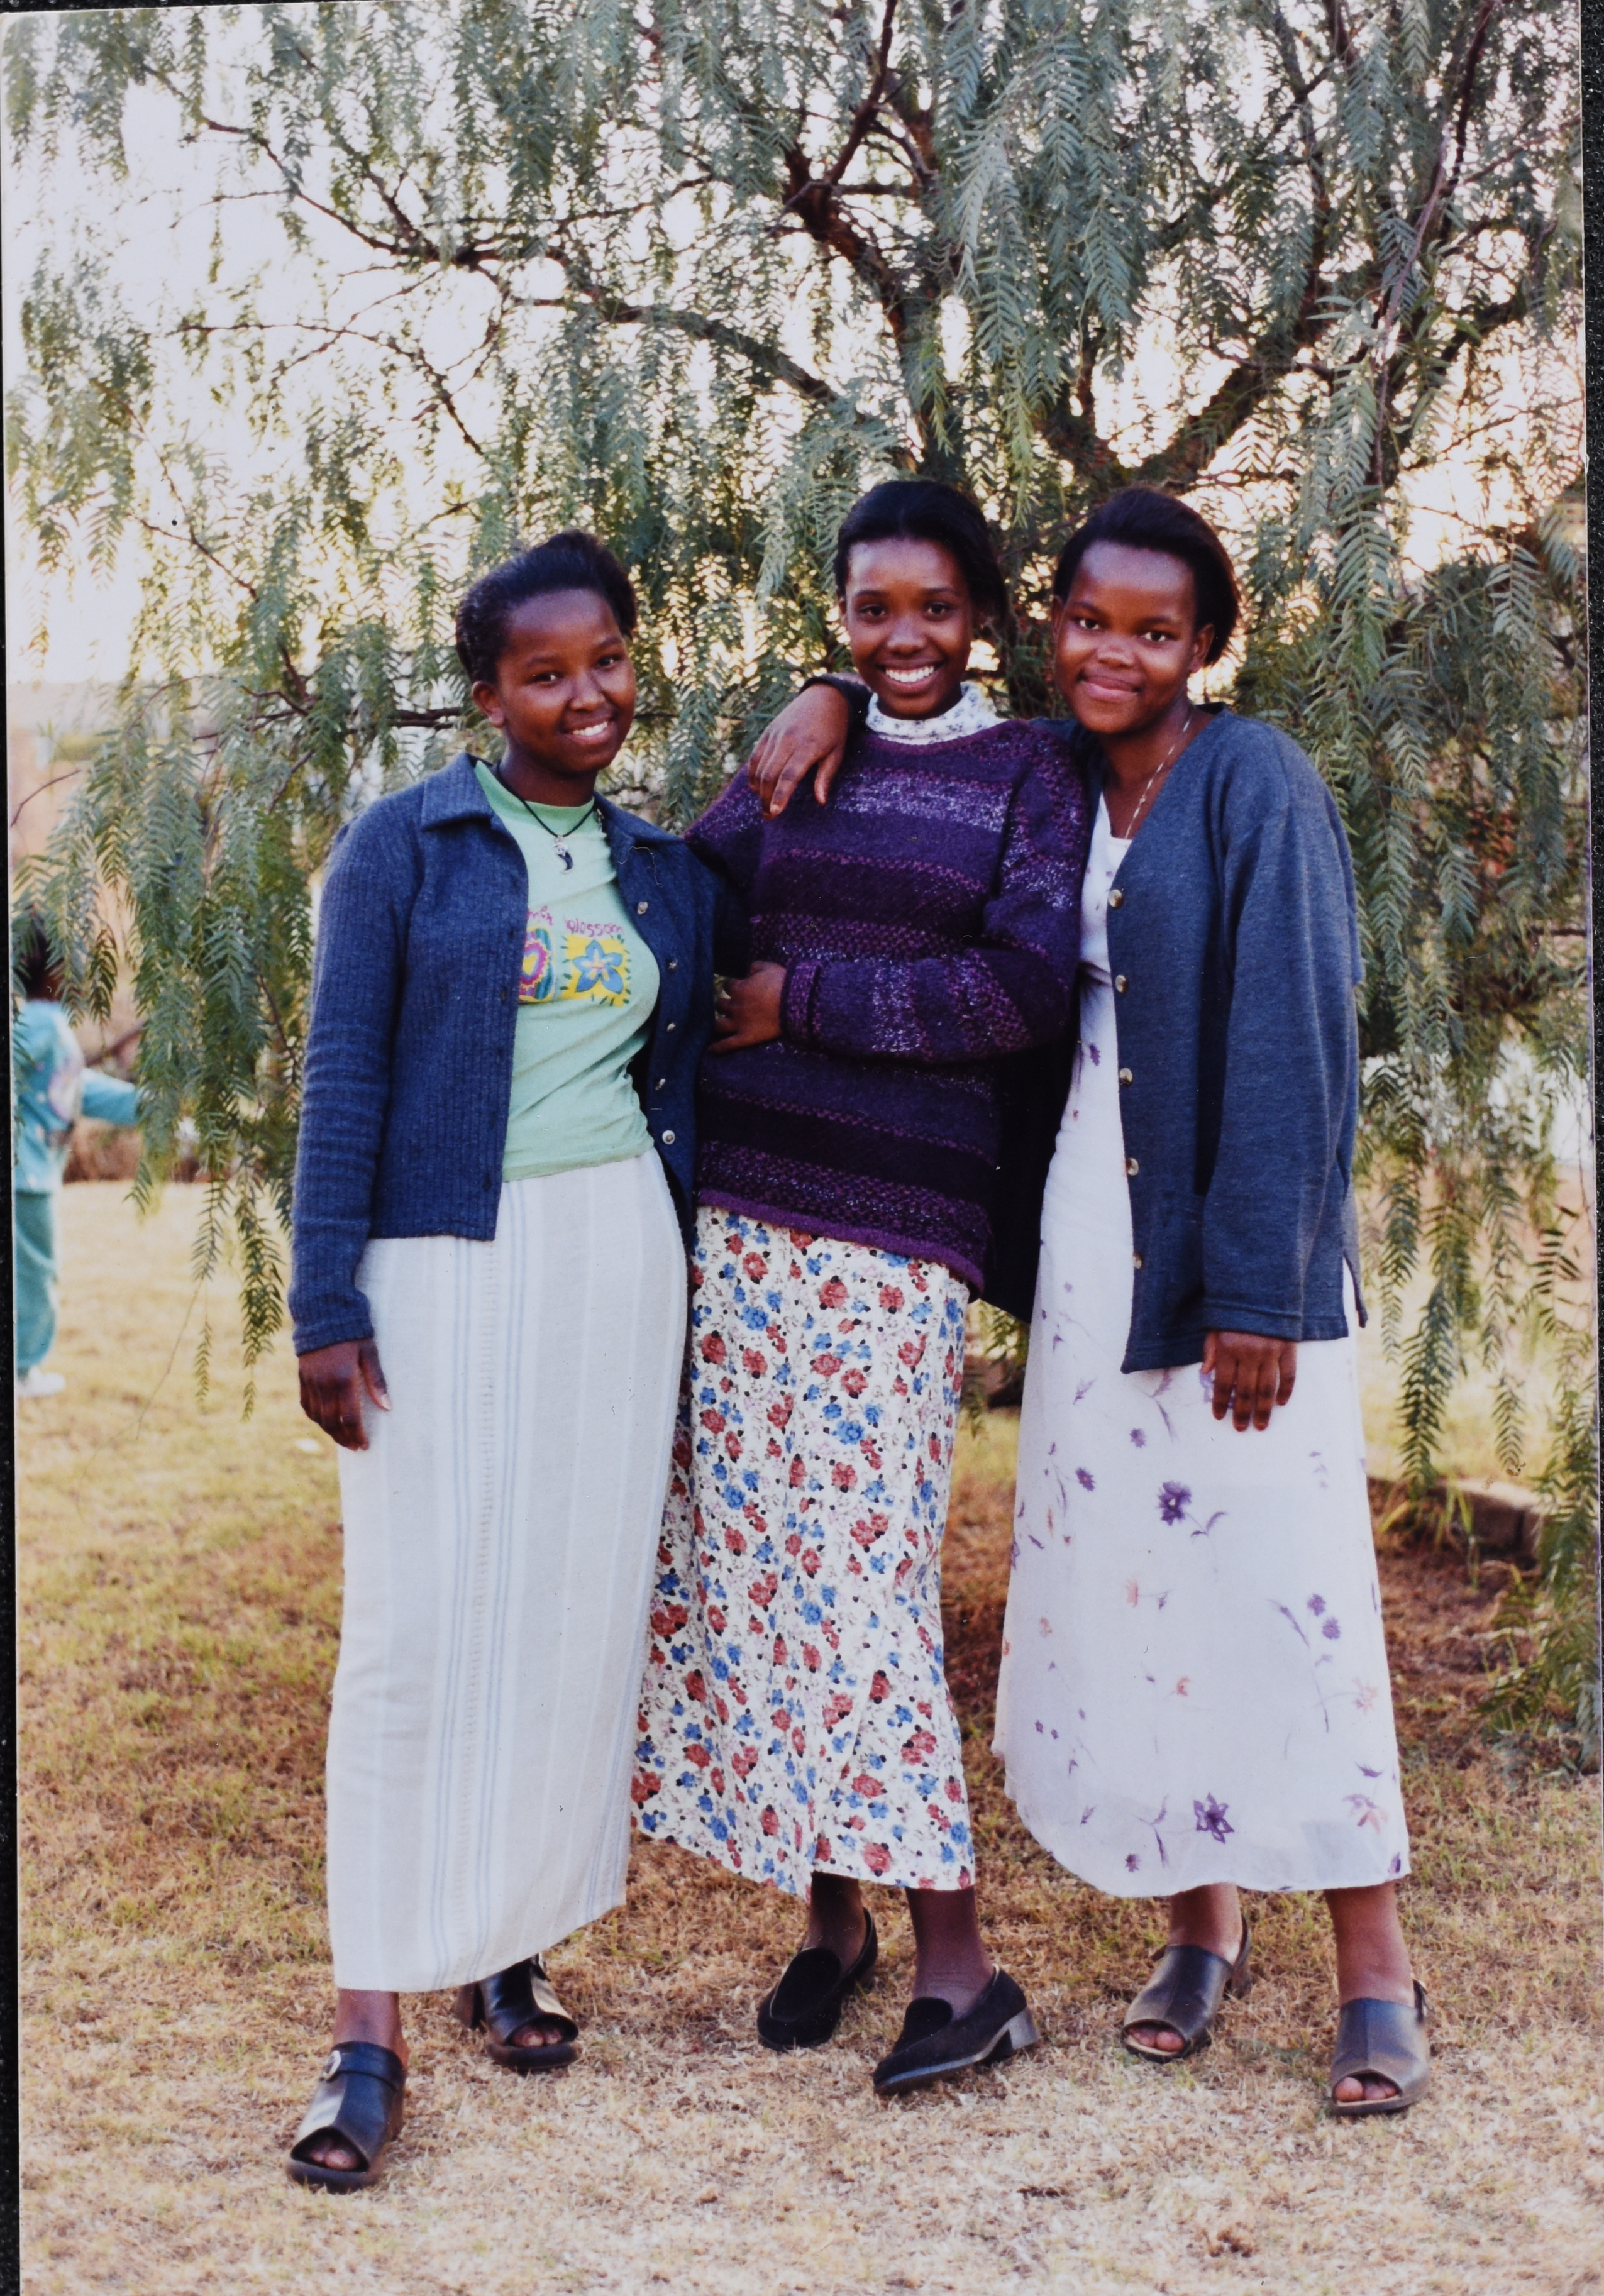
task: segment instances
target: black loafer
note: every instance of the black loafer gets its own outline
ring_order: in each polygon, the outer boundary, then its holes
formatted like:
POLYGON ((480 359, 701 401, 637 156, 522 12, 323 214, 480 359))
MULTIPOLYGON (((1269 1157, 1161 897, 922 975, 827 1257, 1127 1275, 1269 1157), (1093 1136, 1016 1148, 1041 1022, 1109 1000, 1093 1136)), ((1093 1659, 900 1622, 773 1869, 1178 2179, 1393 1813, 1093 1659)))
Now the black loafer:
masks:
POLYGON ((917 1997, 909 2005, 896 2047, 876 2066, 872 2081, 877 2095, 894 2095, 955 2074, 977 2064, 1001 2062, 1040 2041, 1040 2032, 1018 1983, 999 1967, 983 1994, 963 2017, 955 2019, 950 2005, 939 1997, 917 1997))
POLYGON ((836 2030, 844 2004, 851 1995, 868 1986, 877 1959, 877 1938, 872 1916, 866 1912, 866 1940, 851 1966, 843 1970, 837 1954, 824 1946, 807 1948, 794 1956, 776 1988, 759 2007, 757 2017, 758 2036, 766 2046, 779 2051, 817 2046, 829 2040, 836 2030))
POLYGON ((371 2186, 377 2181, 382 2151, 401 2127, 406 2072, 399 2056, 380 2045, 359 2042, 336 2044, 325 2064, 322 2079, 293 2141, 287 2165, 290 2177, 302 2185, 346 2194, 371 2186), (333 2137, 355 2152, 362 2165, 351 2170, 333 2168, 307 2157, 310 2144, 325 2135, 333 2137))

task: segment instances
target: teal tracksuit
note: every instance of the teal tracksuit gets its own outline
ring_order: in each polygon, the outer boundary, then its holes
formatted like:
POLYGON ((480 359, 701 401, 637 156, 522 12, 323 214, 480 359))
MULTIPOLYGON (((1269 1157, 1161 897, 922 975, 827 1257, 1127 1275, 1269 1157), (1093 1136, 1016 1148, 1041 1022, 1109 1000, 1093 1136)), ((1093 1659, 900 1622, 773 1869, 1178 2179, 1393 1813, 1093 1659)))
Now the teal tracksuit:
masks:
POLYGON ((57 1317, 55 1208, 73 1126, 80 1116, 125 1126, 138 1122, 139 1095, 136 1086, 88 1069, 60 1004, 29 999, 13 1021, 14 1159, 13 1167, 13 1248, 16 1374, 20 1378, 45 1360, 54 1341, 57 1317))

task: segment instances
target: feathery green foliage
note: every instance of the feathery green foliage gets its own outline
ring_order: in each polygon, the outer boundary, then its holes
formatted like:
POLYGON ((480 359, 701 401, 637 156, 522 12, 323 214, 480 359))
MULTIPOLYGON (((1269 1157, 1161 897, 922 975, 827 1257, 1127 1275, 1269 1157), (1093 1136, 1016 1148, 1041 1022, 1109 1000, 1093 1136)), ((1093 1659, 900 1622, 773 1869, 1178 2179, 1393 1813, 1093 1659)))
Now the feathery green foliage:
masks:
MULTIPOLYGON (((336 4, 99 10, 7 25, 8 105, 21 164, 41 202, 70 175, 96 187, 96 215, 42 234, 10 424, 10 473, 42 561, 108 564, 133 536, 146 546, 146 602, 117 723, 37 882, 85 1006, 111 994, 114 903, 144 1011, 152 1174, 187 1111, 214 1191, 208 1251, 232 1228, 246 1248, 248 1343, 259 1347, 281 1312, 277 1234, 292 1152, 315 880, 351 809, 450 752, 466 723, 449 611, 467 571, 562 521, 595 526, 635 568, 643 596, 643 720, 621 791, 681 821, 715 790, 800 670, 834 657, 827 570, 834 525, 863 483, 895 469, 951 476, 979 494, 1003 535, 1018 609, 994 663, 1005 708, 1050 708, 1043 636, 1052 551, 1069 521, 1131 479, 1190 492, 1234 539, 1252 606, 1246 646, 1211 689, 1288 726, 1328 776, 1353 839, 1364 929, 1365 1172, 1386 1204, 1379 1289, 1402 1361, 1411 1469, 1429 1474, 1446 1398, 1470 1349, 1500 1374, 1499 1443, 1518 1464, 1522 1339, 1543 1332, 1562 1373, 1555 1472, 1584 1528, 1540 1599, 1581 1618, 1591 1547, 1587 1332, 1571 1288, 1526 1267, 1521 1235, 1554 1223, 1550 1111, 1585 1072, 1576 316, 1579 137, 1571 10, 1550 0, 336 0, 336 4), (1422 1259, 1433 1280, 1423 1317, 1405 1333, 1400 1296, 1422 1259), (194 259, 150 260, 153 219, 194 259)), ((1590 1666, 1583 1634, 1542 1699, 1576 1710, 1590 1666)))

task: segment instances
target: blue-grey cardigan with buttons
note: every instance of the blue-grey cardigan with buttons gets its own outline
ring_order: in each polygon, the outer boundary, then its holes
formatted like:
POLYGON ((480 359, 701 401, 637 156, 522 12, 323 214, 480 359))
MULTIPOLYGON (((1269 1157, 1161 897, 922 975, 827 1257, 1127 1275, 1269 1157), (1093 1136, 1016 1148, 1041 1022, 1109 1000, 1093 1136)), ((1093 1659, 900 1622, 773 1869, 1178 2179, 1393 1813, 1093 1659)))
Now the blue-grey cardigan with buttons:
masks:
MULTIPOLYGON (((1291 1341, 1330 1340, 1345 1334, 1342 1268, 1350 1265, 1358 1295, 1357 1234, 1351 1176, 1358 1099, 1357 987, 1361 968, 1353 879, 1346 840, 1332 797, 1307 757, 1285 733, 1222 709, 1180 755, 1122 862, 1111 890, 1107 922, 1135 1258, 1132 1316, 1123 1370, 1159 1369, 1199 1361, 1209 1329, 1240 1330, 1291 1341)), ((1069 1047, 1039 1066, 999 1182, 1010 1213, 985 1293, 1024 1318, 1032 1314, 1043 1184, 1068 1084, 1069 1047)), ((1100 778, 1100 754, 1079 730, 1066 726, 1073 769, 1100 778)))
MULTIPOLYGON (((489 1241, 496 1230, 511 1089, 519 978, 528 905, 527 867, 516 841, 490 808, 466 752, 410 788, 375 801, 339 837, 322 894, 294 1190, 291 1307, 296 1353, 373 1335, 368 1305, 356 1281, 367 1239, 443 1234, 489 1241)), ((694 1086, 699 1060, 712 1029, 712 949, 718 882, 678 839, 604 800, 597 801, 622 898, 660 967, 661 986, 648 1047, 635 1078, 687 1239, 694 1221, 694 1086)))

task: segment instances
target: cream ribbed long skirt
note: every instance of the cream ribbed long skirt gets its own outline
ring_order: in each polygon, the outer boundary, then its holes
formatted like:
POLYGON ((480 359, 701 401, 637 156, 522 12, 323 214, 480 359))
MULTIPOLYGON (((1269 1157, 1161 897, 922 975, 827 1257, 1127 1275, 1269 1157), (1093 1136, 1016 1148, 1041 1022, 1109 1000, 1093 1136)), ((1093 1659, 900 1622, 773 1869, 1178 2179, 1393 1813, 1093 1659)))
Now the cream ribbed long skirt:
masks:
POLYGON ((476 1980, 545 1948, 621 1900, 628 1855, 629 1790, 640 1668, 685 1340, 685 1251, 659 1158, 640 1158, 504 1185, 493 1242, 444 1236, 372 1241, 359 1267, 392 1409, 367 1411, 368 1451, 340 1453, 345 1551, 344 1611, 328 1744, 328 1901, 336 1984, 349 1988, 418 1992, 476 1980))

